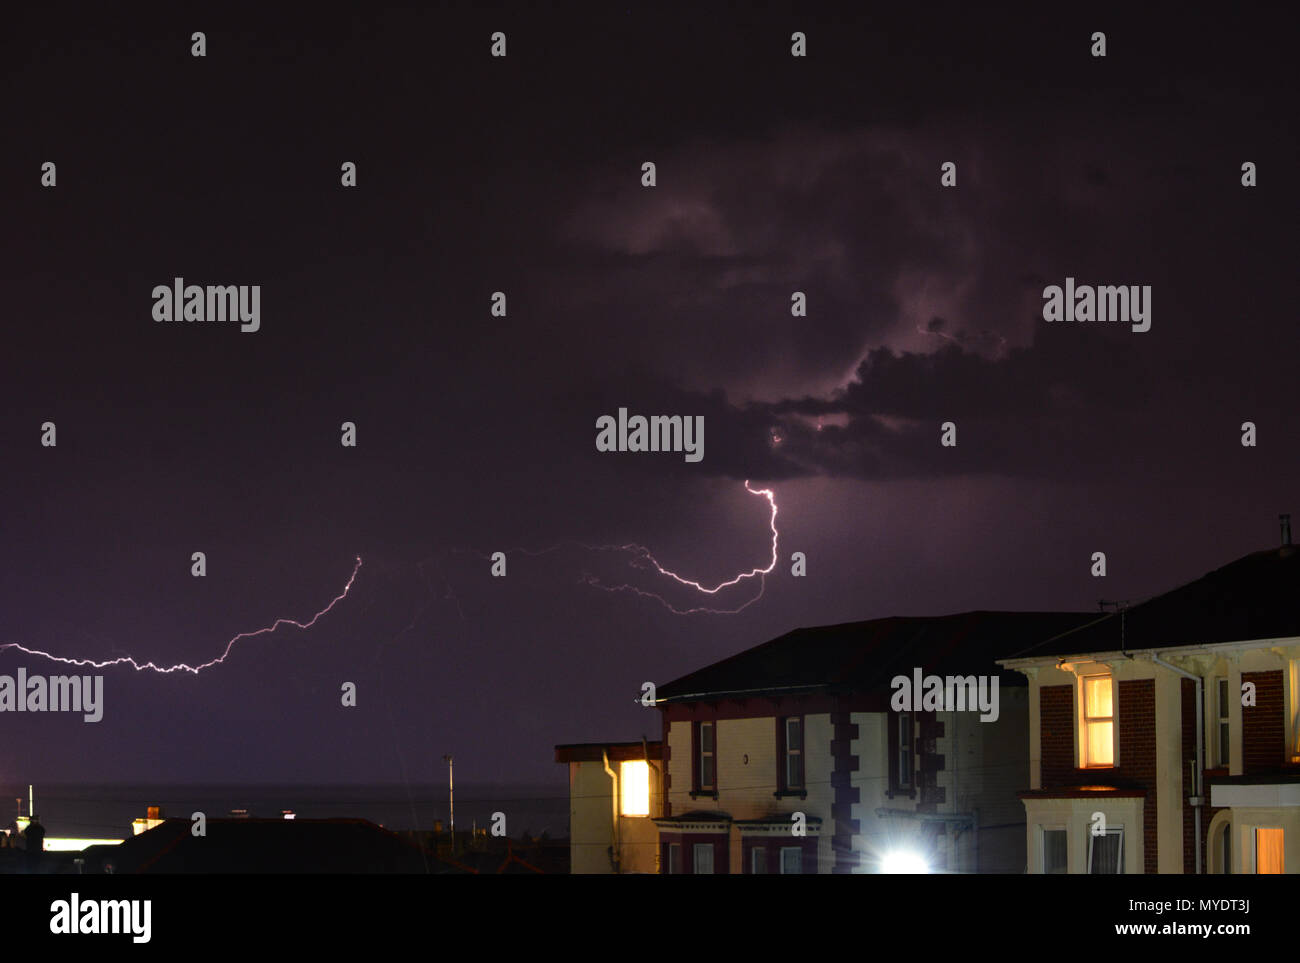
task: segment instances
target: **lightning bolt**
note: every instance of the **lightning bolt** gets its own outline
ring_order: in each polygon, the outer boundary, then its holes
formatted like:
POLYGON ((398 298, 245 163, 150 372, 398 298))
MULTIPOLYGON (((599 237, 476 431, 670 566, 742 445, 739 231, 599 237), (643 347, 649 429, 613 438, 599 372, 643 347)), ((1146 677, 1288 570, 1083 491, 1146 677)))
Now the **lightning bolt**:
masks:
POLYGON ((659 594, 627 584, 608 586, 586 572, 580 581, 607 592, 631 592, 642 597, 653 599, 675 614, 683 615, 702 614, 735 614, 750 606, 761 598, 765 589, 765 577, 773 571, 777 563, 779 534, 776 524, 778 510, 773 489, 753 489, 747 479, 743 485, 748 493, 765 497, 770 509, 769 527, 772 534, 771 559, 765 567, 755 567, 732 578, 722 581, 710 588, 698 580, 686 578, 664 567, 646 547, 636 544, 617 546, 617 550, 628 552, 634 556, 632 564, 640 566, 648 565, 661 575, 705 595, 715 595, 722 590, 736 585, 748 579, 758 578, 759 590, 755 595, 737 608, 727 609, 700 606, 684 609, 677 608, 659 594))
POLYGON ((197 674, 203 670, 224 662, 238 641, 275 632, 281 625, 290 625, 303 630, 309 629, 349 594, 362 564, 362 560, 358 555, 353 571, 341 593, 309 620, 305 622, 282 618, 259 630, 241 633, 231 638, 220 656, 196 666, 181 663, 165 667, 160 666, 151 661, 143 664, 128 656, 102 661, 69 658, 26 647, 17 643, 0 644, 0 651, 11 649, 59 663, 77 666, 88 666, 99 669, 120 665, 128 665, 137 671, 147 670, 163 674, 170 674, 181 671, 197 674))
MULTIPOLYGON (((660 593, 626 583, 607 584, 589 572, 583 572, 577 582, 606 592, 615 593, 625 592, 655 601, 676 615, 715 614, 737 614, 763 597, 766 576, 774 570, 778 557, 779 533, 776 524, 778 509, 773 489, 754 489, 747 479, 744 484, 746 492, 766 498, 770 511, 769 526, 772 536, 771 558, 766 566, 756 567, 710 586, 699 580, 685 577, 663 566, 649 549, 637 543, 597 545, 566 539, 544 548, 532 550, 518 547, 506 550, 506 554, 520 554, 530 557, 538 557, 553 553, 567 546, 572 546, 590 553, 621 553, 631 556, 627 564, 633 567, 649 569, 661 576, 704 595, 713 596, 746 580, 758 579, 758 592, 736 608, 721 608, 703 605, 686 608, 677 607, 660 593)), ((463 621, 464 613, 449 581, 443 577, 447 592, 446 599, 455 601, 463 621)), ((491 560, 491 555, 454 548, 452 553, 473 555, 485 561, 491 560)))

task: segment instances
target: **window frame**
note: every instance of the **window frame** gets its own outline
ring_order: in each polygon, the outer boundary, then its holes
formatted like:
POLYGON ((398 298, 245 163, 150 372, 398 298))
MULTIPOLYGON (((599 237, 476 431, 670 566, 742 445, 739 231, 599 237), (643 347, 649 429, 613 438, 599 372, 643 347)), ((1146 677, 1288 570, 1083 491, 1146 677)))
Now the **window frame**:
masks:
POLYGON ((1231 745, 1231 727, 1230 723, 1231 705, 1229 678, 1220 676, 1215 678, 1214 697, 1214 711, 1216 725, 1215 754, 1216 767, 1230 769, 1231 745))
POLYGON ((1039 826, 1040 838, 1040 873, 1046 875, 1069 874, 1069 831, 1067 826, 1059 825, 1039 826), (1049 872, 1047 861, 1047 837, 1049 833, 1062 833, 1065 838, 1065 859, 1064 866, 1060 873, 1049 872))
POLYGON ((806 763, 807 757, 806 750, 807 738, 805 717, 802 713, 776 717, 776 739, 777 789, 776 796, 795 795, 806 797, 806 782, 807 778, 806 763), (799 748, 790 749, 789 728, 791 723, 797 723, 799 730, 799 748), (792 756, 798 757, 799 777, 797 784, 790 781, 790 764, 792 756))
POLYGON ((1118 738, 1118 684, 1112 672, 1098 672, 1079 676, 1078 696, 1079 700, 1078 718, 1080 731, 1078 743, 1080 769, 1113 769, 1119 767, 1118 738), (1108 680, 1110 687, 1110 716, 1089 716, 1088 711, 1088 682, 1102 679, 1108 680), (1089 751, 1092 724, 1106 724, 1110 724, 1110 762, 1094 762, 1089 751))
POLYGON ((916 757, 914 712, 899 712, 894 714, 896 722, 890 747, 891 769, 891 791, 901 794, 911 794, 915 792, 915 761, 916 757))
POLYGON ((716 720, 696 720, 692 725, 692 796, 702 795, 717 798, 718 792, 718 732, 716 720), (704 784, 704 759, 708 756, 712 764, 712 782, 704 784), (712 732, 712 748, 706 753, 703 748, 703 738, 706 727, 712 732))
POLYGON ((715 875, 716 861, 715 843, 709 842, 707 843, 693 843, 692 848, 692 873, 696 875, 715 875), (700 859, 701 853, 707 851, 709 868, 707 873, 702 873, 700 869, 700 859))
POLYGON ((1104 833, 1093 835, 1090 822, 1085 829, 1088 839, 1087 862, 1087 874, 1092 875, 1123 875, 1125 854, 1124 843, 1124 826, 1108 826, 1104 833), (1096 837, 1103 836, 1117 836, 1119 840, 1116 857, 1116 870, 1115 874, 1107 873, 1094 873, 1093 864, 1094 844, 1096 837))

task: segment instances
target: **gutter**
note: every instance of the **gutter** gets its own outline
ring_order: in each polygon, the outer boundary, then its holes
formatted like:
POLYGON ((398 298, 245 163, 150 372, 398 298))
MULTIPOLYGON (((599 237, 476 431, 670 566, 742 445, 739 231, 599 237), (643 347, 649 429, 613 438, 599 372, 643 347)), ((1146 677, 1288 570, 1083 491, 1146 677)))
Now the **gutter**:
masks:
POLYGON ((698 692, 657 698, 657 704, 716 700, 736 696, 764 694, 773 695, 782 695, 816 689, 826 689, 830 683, 814 683, 777 687, 768 686, 756 688, 698 692))
POLYGON ((611 797, 611 837, 610 858, 612 867, 615 874, 620 874, 621 848, 619 838, 620 817, 619 812, 619 778, 609 765, 608 754, 607 750, 602 750, 602 759, 604 770, 611 778, 613 789, 611 797))
POLYGON ((1161 653, 1168 656, 1201 655, 1255 649, 1268 649, 1300 645, 1300 636, 1270 638, 1225 642, 1162 646, 1158 648, 1137 649, 1126 652, 1122 650, 1090 651, 1065 654, 1007 658, 995 660, 996 664, 1016 671, 1030 667, 1048 667, 1056 665, 1063 661, 1074 663, 1087 662, 1105 662, 1120 658, 1132 658, 1136 655, 1154 654, 1161 653))

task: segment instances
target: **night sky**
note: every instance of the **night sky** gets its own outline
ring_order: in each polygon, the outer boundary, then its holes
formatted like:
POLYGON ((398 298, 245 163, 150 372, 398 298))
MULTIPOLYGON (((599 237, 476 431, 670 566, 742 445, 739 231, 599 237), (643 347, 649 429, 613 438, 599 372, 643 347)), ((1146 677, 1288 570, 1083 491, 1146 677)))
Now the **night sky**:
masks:
MULTIPOLYGON (((659 737, 660 714, 635 702, 644 680, 664 682, 802 625, 979 609, 1093 609, 1099 598, 1140 600, 1277 541, 1277 513, 1300 512, 1295 314, 1297 119, 1292 34, 1269 8, 1044 11, 1026 17, 983 7, 854 13, 613 3, 545 15, 473 4, 400 12, 44 8, 7 12, 0 47, 5 106, 0 116, 0 640, 80 658, 201 663, 237 633, 313 615, 341 591, 359 554, 364 562, 350 595, 315 626, 241 641, 226 662, 194 677, 105 669, 103 722, 55 713, 0 715, 0 787, 47 782, 439 782, 452 751, 458 781, 565 784, 554 744, 659 737), (601 592, 583 577, 658 592, 678 608, 703 601, 619 554, 562 542, 645 545, 666 567, 712 585, 770 561, 768 511, 743 481, 775 490, 780 558, 759 599, 736 614, 682 616, 635 592, 601 592), (1042 320, 1042 288, 1070 276, 1082 283, 1152 286, 1152 329, 1042 320), (179 276, 194 284, 261 284, 261 326, 153 321, 151 290, 179 276), (618 411, 705 416, 705 455, 596 452, 595 419, 618 411), (508 577, 491 578, 486 554, 507 551, 508 577), (1089 56, 1092 31, 1107 32, 1107 57, 1089 56), (789 55, 794 30, 808 34, 808 57, 789 55), (207 32, 207 57, 190 56, 192 31, 207 32), (940 187, 942 162, 957 163, 957 188, 940 187), (940 446, 940 423, 957 423, 957 447, 940 446), (1090 576, 1092 552, 1107 553, 1108 577, 1090 576), (1257 423, 1258 447, 1241 446, 1241 422, 1257 423), (507 57, 489 56, 494 30, 507 33, 507 57), (343 162, 357 163, 357 188, 339 185, 343 162), (42 162, 57 163, 57 187, 40 186, 42 162), (207 577, 190 576, 192 552, 207 553, 207 577), (340 445, 341 422, 356 422, 357 447, 340 445), (1258 187, 1240 185, 1244 161, 1258 164, 1258 187), (808 295, 808 317, 791 316, 792 292, 808 295), (357 684, 357 708, 339 705, 344 681, 357 684), (807 577, 790 576, 793 551, 807 554, 807 577), (507 317, 490 315, 492 292, 506 292, 507 317), (657 187, 640 186, 644 161, 657 164, 657 187), (40 445, 44 421, 57 423, 57 447, 40 445)), ((0 673, 71 671, 8 649, 0 673)), ((705 602, 738 609, 761 588, 754 578, 705 602)))

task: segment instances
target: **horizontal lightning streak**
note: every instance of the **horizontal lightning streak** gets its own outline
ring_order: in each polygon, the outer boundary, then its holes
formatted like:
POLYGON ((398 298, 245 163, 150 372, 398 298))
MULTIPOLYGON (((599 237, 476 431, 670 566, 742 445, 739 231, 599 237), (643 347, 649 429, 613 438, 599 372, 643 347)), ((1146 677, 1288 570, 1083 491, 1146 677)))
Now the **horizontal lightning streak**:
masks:
POLYGON ((140 663, 130 656, 102 661, 69 658, 26 647, 17 643, 0 644, 0 651, 11 649, 59 663, 77 666, 87 666, 99 669, 120 665, 129 665, 137 671, 149 670, 162 674, 169 674, 181 671, 197 674, 204 669, 223 663, 230 654, 236 642, 276 631, 282 625, 291 625, 304 630, 310 628, 347 596, 362 565, 362 559, 358 556, 352 573, 341 593, 309 620, 305 622, 282 618, 267 627, 254 631, 241 633, 229 640, 222 655, 207 662, 194 666, 182 663, 166 667, 157 666, 154 662, 140 663))

